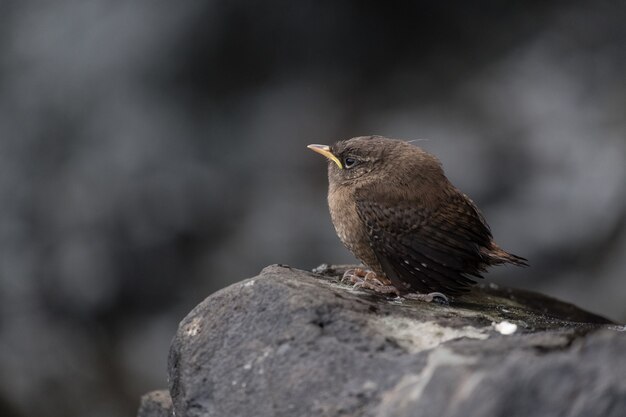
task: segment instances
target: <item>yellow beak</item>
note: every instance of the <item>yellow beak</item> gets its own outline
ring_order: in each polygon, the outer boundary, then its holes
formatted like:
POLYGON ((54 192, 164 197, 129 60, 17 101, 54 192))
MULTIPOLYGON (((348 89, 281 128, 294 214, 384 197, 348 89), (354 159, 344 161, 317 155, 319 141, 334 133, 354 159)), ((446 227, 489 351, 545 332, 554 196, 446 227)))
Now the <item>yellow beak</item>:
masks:
POLYGON ((311 149, 313 151, 322 155, 335 163, 340 169, 344 169, 341 163, 337 157, 330 151, 330 147, 326 145, 312 144, 307 146, 307 148, 311 149))

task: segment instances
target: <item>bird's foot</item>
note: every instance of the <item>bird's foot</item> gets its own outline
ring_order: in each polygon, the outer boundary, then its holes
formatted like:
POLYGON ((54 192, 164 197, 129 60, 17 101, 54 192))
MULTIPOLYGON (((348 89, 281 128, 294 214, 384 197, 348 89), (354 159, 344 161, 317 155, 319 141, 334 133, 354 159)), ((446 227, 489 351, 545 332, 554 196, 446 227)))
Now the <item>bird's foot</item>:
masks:
POLYGON ((363 281, 369 272, 372 272, 361 268, 355 268, 346 270, 342 277, 340 281, 342 283, 349 283, 356 284, 363 281))
POLYGON ((449 301, 448 297, 443 294, 439 292, 432 292, 427 294, 417 293, 411 293, 403 294, 402 297, 410 300, 414 300, 426 302, 433 302, 444 305, 449 305, 449 301))
POLYGON ((342 283, 346 281, 352 283, 354 288, 360 288, 369 289, 382 294, 393 294, 400 297, 400 291, 390 283, 392 282, 383 277, 379 277, 376 273, 359 268, 346 270, 341 280, 342 283))

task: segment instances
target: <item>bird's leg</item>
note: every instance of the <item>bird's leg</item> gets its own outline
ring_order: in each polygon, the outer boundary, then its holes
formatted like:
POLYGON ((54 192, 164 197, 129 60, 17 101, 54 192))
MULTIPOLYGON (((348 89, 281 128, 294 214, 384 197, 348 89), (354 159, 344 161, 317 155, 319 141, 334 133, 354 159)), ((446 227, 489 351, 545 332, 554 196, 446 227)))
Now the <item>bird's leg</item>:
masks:
POLYGON ((426 302, 434 302, 445 305, 449 305, 449 301, 448 297, 443 294, 439 292, 432 292, 427 294, 417 293, 411 293, 403 294, 402 297, 410 300, 414 300, 426 302))
POLYGON ((375 272, 358 268, 346 270, 340 282, 348 281, 354 285, 354 288, 360 288, 369 289, 384 294, 393 294, 399 297, 400 292, 386 277, 377 275, 375 272))

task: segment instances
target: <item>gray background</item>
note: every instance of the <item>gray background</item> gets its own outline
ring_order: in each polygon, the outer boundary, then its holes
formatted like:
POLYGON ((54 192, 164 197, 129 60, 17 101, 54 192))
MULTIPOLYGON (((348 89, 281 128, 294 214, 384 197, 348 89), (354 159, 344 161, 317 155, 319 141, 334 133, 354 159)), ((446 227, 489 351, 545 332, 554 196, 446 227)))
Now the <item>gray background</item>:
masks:
POLYGON ((364 2, 147 1, 119 2, 64 0, 53 2, 0 2, 0 402, 1 416, 127 416, 135 413, 140 393, 166 385, 165 361, 170 340, 184 315, 211 292, 254 274, 267 264, 283 263, 307 270, 323 262, 341 263, 354 261, 333 233, 326 206, 326 163, 304 146, 370 133, 421 141, 417 144, 440 157, 451 180, 479 204, 501 246, 530 260, 531 269, 499 268, 488 275, 488 281, 542 291, 618 321, 626 321, 626 80, 626 9, 623 2, 463 2, 456 5, 434 2, 376 7, 364 2))

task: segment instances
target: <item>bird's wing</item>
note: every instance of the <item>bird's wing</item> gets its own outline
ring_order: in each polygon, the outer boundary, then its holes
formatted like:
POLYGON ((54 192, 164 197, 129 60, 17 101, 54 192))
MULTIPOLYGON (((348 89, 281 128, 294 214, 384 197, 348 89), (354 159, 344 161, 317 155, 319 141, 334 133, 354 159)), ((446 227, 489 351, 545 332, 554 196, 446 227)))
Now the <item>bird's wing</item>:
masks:
POLYGON ((485 261, 480 249, 489 245, 491 241, 491 234, 486 223, 470 199, 460 193, 451 195, 428 210, 417 202, 385 203, 378 199, 357 198, 357 210, 361 219, 366 225, 370 245, 377 257, 387 277, 396 283, 399 281, 410 286, 410 290, 422 292, 438 291, 453 295, 467 290, 474 282, 469 276, 479 277, 484 268, 485 261))

